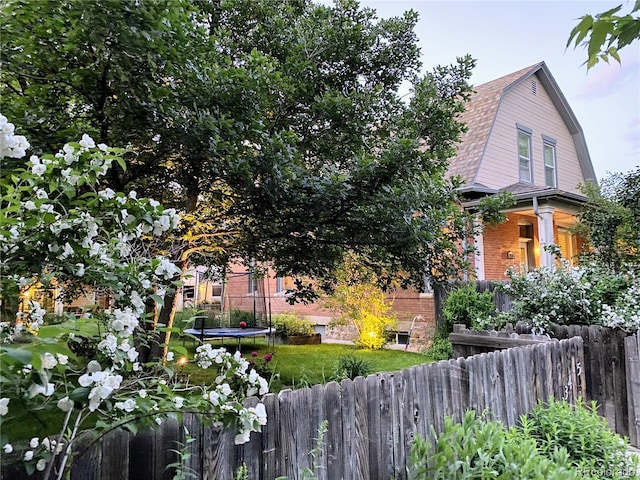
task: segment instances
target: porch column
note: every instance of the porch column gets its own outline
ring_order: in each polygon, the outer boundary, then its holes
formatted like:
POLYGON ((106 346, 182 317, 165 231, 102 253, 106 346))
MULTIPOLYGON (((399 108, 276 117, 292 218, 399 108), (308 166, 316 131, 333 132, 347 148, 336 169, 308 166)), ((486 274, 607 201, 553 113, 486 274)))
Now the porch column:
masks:
MULTIPOLYGON (((484 253, 484 249, 483 234, 481 229, 474 237, 474 243, 476 250, 474 257, 475 267, 476 276, 477 280, 484 280, 485 278, 484 253)), ((474 226, 478 228, 482 227, 482 220, 480 215, 476 215, 474 222, 474 226)))
POLYGON ((553 225, 553 214, 555 207, 545 205, 539 207, 537 212, 538 222, 538 230, 540 250, 540 261, 541 267, 545 266, 550 267, 554 267, 554 257, 543 248, 547 245, 555 244, 553 225))

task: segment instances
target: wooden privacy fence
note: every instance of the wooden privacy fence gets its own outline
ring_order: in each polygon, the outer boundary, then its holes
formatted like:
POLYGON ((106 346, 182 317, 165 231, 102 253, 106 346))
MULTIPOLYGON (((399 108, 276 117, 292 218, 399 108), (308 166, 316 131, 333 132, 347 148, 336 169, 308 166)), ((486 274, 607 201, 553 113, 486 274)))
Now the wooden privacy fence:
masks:
MULTIPOLYGON (((609 426, 618 433, 632 439, 630 429, 631 421, 636 418, 629 401, 628 385, 639 382, 640 376, 630 377, 627 372, 628 355, 625 354, 625 340, 628 336, 627 332, 600 326, 573 325, 569 326, 555 326, 549 333, 550 337, 557 339, 566 339, 574 337, 582 337, 584 344, 584 361, 581 365, 586 380, 585 399, 589 401, 594 400, 598 405, 598 413, 607 419, 609 426)), ((514 346, 514 342, 529 343, 550 340, 547 336, 533 336, 527 333, 518 334, 514 333, 470 331, 466 329, 460 329, 451 336, 454 352, 463 355, 474 355, 478 353, 506 348, 514 346)), ((518 324, 516 331, 527 332, 529 331, 518 324)))
POLYGON ((626 372, 629 419, 629 435, 630 443, 640 448, 640 333, 636 333, 636 335, 625 338, 625 348, 627 365, 626 372))
MULTIPOLYGON (((427 437, 432 428, 441 432, 447 415, 461 421, 466 410, 490 411, 492 416, 510 426, 515 424, 521 415, 530 412, 539 400, 545 400, 552 396, 573 402, 584 394, 585 384, 583 340, 578 338, 544 343, 413 367, 400 372, 378 374, 296 390, 266 395, 264 399, 269 421, 261 434, 252 434, 250 443, 240 446, 233 445, 234 432, 201 426, 196 416, 187 415, 183 422, 194 441, 186 443, 183 428, 174 422, 167 422, 158 430, 133 436, 126 432, 115 432, 74 458, 71 479, 76 480, 171 479, 174 473, 164 467, 177 459, 172 450, 186 444, 192 456, 185 463, 199 478, 211 480, 232 480, 238 467, 245 463, 251 480, 271 480, 283 475, 292 480, 300 478, 303 468, 314 468, 317 478, 323 480, 355 479, 362 480, 406 479, 410 447, 416 434, 427 437), (308 454, 317 447, 318 431, 324 420, 328 421, 326 434, 314 457, 308 454)), ((247 406, 254 405, 258 399, 247 399, 247 406)))

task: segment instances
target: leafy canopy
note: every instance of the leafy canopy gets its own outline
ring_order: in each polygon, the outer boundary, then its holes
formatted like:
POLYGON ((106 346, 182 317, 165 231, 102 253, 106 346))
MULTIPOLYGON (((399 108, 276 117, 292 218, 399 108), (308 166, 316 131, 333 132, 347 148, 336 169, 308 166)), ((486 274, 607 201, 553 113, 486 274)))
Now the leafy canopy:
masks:
MULTIPOLYGON (((9 114, 36 143, 49 150, 82 129, 101 141, 117 147, 132 145, 126 169, 114 168, 106 182, 117 191, 132 188, 182 212, 179 235, 167 238, 163 248, 183 269, 190 263, 224 266, 235 257, 272 265, 278 276, 325 278, 330 285, 346 251, 358 254, 386 288, 400 275, 404 285, 422 286, 424 273, 438 280, 454 275, 465 263, 458 241, 468 233, 468 220, 454 205, 457 185, 445 179, 447 163, 464 126, 455 121, 471 91, 468 82, 474 63, 469 57, 421 76, 415 26, 418 16, 411 11, 390 19, 378 19, 374 11, 347 0, 326 7, 306 1, 285 2, 234 0, 220 2, 175 0, 118 0, 94 3, 88 10, 84 1, 32 2, 9 0, 2 7, 0 91, 9 114), (409 81, 413 94, 407 102, 400 98, 399 87, 409 81)), ((298 281, 298 294, 307 300, 314 297, 312 286, 298 281)))

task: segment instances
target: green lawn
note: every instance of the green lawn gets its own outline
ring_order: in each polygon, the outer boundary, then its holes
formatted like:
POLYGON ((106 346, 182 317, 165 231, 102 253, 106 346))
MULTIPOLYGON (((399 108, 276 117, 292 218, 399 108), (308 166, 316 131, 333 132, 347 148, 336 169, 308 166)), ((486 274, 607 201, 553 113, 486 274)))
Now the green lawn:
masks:
MULTIPOLYGON (((396 371, 416 365, 426 363, 430 360, 425 355, 390 349, 373 351, 358 349, 352 345, 323 343, 319 345, 267 345, 264 340, 258 339, 254 345, 253 340, 243 340, 241 350, 244 356, 248 359, 255 358, 258 364, 263 364, 262 359, 266 353, 273 353, 273 358, 267 366, 274 374, 269 391, 276 392, 286 388, 298 388, 330 381, 335 374, 336 364, 339 358, 348 355, 353 355, 356 359, 369 362, 371 373, 396 371), (255 351, 256 358, 250 354, 255 351)), ((191 383, 208 383, 211 379, 211 374, 190 363, 184 368, 184 373, 190 376, 191 383)), ((231 341, 224 343, 215 340, 212 344, 216 347, 224 346, 230 351, 235 351, 237 347, 237 342, 231 341)), ((187 340, 186 345, 189 351, 189 360, 193 359, 195 343, 187 340)))

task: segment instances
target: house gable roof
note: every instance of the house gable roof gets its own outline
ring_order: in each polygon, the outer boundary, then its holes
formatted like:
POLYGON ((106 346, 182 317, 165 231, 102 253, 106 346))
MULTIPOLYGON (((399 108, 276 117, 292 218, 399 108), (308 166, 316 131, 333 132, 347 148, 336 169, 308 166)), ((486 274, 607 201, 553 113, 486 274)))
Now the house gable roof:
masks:
POLYGON ((462 135, 456 157, 451 159, 448 173, 452 176, 459 175, 466 184, 466 189, 473 190, 476 185, 476 181, 491 131, 500 105, 506 93, 513 88, 533 75, 537 75, 539 81, 545 89, 572 137, 578 157, 583 178, 596 181, 596 177, 588 151, 582 128, 579 124, 567 101, 545 63, 540 62, 489 82, 474 87, 475 92, 468 103, 466 111, 460 115, 459 120, 467 125, 467 132, 462 135))

